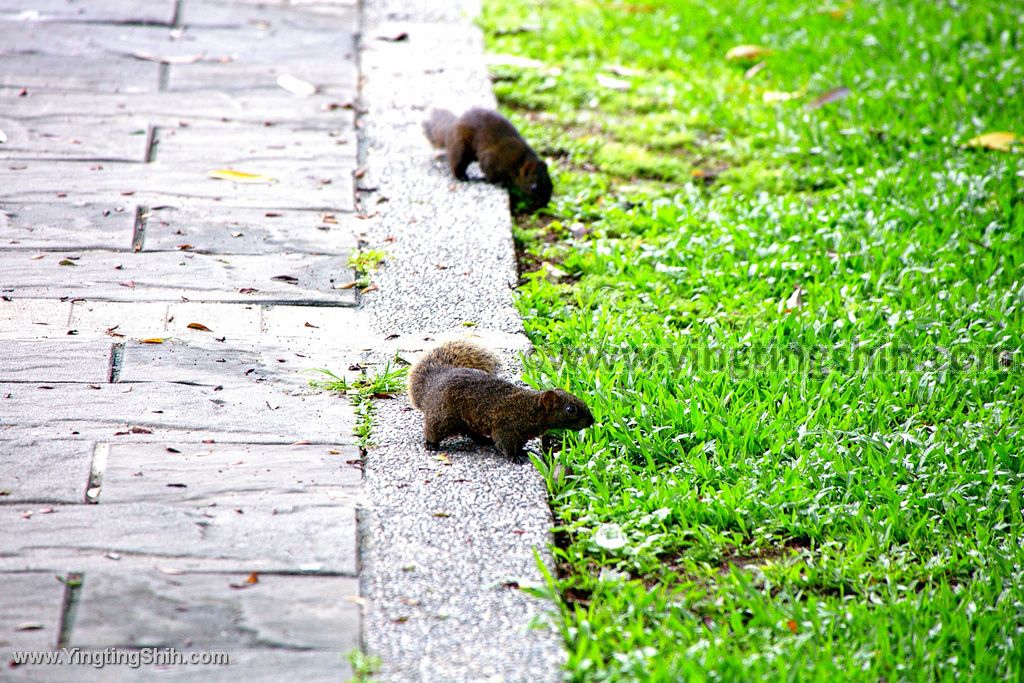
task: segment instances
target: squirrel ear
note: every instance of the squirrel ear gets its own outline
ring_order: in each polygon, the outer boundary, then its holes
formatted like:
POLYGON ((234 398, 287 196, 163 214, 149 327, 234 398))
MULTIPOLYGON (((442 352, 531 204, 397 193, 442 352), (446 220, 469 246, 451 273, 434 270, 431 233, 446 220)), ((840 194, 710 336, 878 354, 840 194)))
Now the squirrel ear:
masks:
POLYGON ((530 160, 524 162, 520 168, 521 175, 527 176, 534 172, 536 168, 537 162, 530 160))
POLYGON ((553 390, 546 390, 541 397, 541 404, 544 409, 551 410, 557 408, 559 401, 557 392, 553 390))

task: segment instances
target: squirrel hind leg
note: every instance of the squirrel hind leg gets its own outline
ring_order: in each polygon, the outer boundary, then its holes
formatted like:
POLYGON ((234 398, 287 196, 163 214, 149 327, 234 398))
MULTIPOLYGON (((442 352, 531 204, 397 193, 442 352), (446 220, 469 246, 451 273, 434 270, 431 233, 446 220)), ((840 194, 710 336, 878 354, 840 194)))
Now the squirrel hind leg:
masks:
POLYGON ((494 442, 490 437, 468 429, 465 434, 478 446, 485 447, 493 446, 494 442))
POLYGON ((466 173, 469 166, 476 158, 472 143, 472 133, 461 129, 457 128, 449 134, 447 149, 448 162, 453 176, 459 180, 468 180, 466 173))

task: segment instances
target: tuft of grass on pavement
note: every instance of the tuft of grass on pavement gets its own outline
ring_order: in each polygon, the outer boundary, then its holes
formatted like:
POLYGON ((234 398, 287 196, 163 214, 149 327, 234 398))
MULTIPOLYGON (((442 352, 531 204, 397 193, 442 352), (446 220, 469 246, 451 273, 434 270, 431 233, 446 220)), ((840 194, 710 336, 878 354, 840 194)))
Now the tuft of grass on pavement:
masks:
POLYGON ((567 435, 546 479, 556 520, 557 595, 569 657, 567 670, 574 680, 1020 679, 1024 674, 1024 437, 1021 430, 1024 407, 1024 155, 968 146, 981 133, 1024 132, 1024 6, 1003 2, 737 0, 641 2, 487 0, 482 21, 490 51, 538 60, 493 68, 502 109, 551 165, 556 195, 546 211, 516 217, 522 276, 517 303, 538 352, 528 363, 529 382, 561 386, 586 398, 599 422, 580 436, 567 435), (754 59, 726 60, 727 51, 743 44, 764 48, 754 59))
POLYGON ((326 368, 315 369, 328 379, 310 380, 310 387, 339 392, 347 395, 353 406, 356 414, 356 423, 353 430, 359 446, 364 451, 374 444, 370 441, 373 425, 373 418, 376 412, 374 400, 391 398, 395 394, 405 391, 405 378, 409 368, 403 366, 393 367, 390 360, 381 368, 375 368, 371 374, 364 372, 352 380, 340 376, 326 368))

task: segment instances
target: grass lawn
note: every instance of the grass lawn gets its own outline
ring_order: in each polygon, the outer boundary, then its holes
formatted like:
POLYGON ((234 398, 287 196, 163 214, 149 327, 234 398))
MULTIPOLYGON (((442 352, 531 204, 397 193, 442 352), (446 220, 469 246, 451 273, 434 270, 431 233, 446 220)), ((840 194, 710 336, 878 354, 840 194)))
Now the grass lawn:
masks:
POLYGON ((627 2, 486 0, 482 21, 495 62, 495 87, 503 109, 553 167, 556 197, 546 212, 516 218, 524 274, 517 301, 538 352, 527 371, 532 384, 562 386, 587 399, 600 423, 581 436, 567 436, 547 476, 557 524, 557 597, 574 680, 983 680, 1024 678, 1024 433, 1024 198, 1024 154, 967 145, 979 134, 1008 131, 1024 137, 1024 4, 1002 0, 688 0, 627 2))

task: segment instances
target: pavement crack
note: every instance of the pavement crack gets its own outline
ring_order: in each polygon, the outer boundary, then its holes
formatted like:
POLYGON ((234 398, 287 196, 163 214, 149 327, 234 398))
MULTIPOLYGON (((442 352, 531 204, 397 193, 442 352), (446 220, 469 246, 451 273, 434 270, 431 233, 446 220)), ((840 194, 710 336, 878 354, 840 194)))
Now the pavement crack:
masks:
POLYGON ((76 616, 82 587, 85 579, 85 574, 81 572, 70 572, 61 580, 65 587, 62 603, 60 622, 60 628, 56 645, 57 649, 69 646, 76 616))

